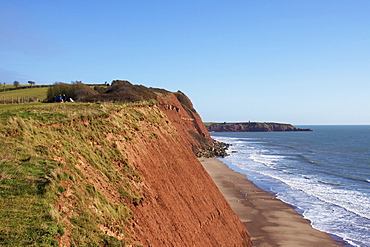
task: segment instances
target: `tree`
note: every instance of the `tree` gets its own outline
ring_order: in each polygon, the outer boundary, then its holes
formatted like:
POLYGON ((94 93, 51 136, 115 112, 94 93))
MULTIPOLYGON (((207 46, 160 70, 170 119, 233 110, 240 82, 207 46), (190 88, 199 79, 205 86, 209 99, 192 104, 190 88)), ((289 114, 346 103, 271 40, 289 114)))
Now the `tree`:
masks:
POLYGON ((33 81, 28 81, 28 82, 31 86, 36 84, 35 83, 34 81, 33 81))
POLYGON ((13 84, 16 88, 20 85, 19 81, 14 81, 13 84))

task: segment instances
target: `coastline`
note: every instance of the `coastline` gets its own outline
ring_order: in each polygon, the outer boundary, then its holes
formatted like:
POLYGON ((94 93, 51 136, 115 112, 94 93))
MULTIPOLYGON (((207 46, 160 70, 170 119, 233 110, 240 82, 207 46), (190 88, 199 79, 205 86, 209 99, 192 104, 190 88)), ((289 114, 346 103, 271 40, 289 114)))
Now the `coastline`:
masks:
POLYGON ((295 211, 293 207, 276 198, 276 196, 265 191, 257 187, 242 174, 234 171, 227 167, 227 165, 215 158, 200 158, 199 160, 212 178, 215 183, 229 203, 231 207, 250 233, 254 246, 266 247, 285 246, 283 247, 304 246, 345 246, 345 243, 334 240, 328 233, 319 231, 313 228, 308 220, 304 219, 302 215, 295 211))

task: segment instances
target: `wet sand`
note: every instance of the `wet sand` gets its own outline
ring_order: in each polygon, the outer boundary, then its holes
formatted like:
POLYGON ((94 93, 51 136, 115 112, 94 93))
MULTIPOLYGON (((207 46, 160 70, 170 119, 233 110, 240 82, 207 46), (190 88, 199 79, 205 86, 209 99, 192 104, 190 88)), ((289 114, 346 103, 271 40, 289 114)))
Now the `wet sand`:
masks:
POLYGON ((344 246, 344 244, 336 241, 328 234, 317 230, 313 228, 308 220, 304 219, 302 215, 295 211, 293 207, 281 201, 271 194, 257 187, 243 175, 230 169, 223 163, 215 158, 206 159, 199 159, 204 167, 210 175, 237 215, 250 233, 254 246, 263 247, 279 246, 290 247, 337 246, 344 246))

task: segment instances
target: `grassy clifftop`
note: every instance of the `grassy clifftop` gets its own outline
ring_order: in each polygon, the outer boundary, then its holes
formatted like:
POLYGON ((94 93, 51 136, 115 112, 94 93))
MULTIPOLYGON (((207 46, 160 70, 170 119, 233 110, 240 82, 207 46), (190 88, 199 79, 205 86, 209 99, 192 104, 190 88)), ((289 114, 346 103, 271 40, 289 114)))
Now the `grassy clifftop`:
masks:
MULTIPOLYGON (((76 246, 98 246, 103 243, 112 246, 122 246, 126 240, 125 224, 132 215, 127 205, 113 203, 103 194, 87 178, 94 172, 98 173, 106 179, 105 186, 118 191, 117 197, 121 197, 128 203, 139 203, 142 198, 132 186, 132 182, 140 182, 140 176, 127 164, 127 160, 118 150, 114 143, 109 142, 106 136, 118 133, 133 132, 137 130, 136 122, 151 116, 144 116, 134 109, 132 104, 29 104, 25 105, 8 105, 0 106, 0 134, 2 141, 0 148, 0 245, 5 246, 59 246, 58 240, 63 243, 63 236, 68 236, 68 241, 76 246), (119 238, 112 237, 100 230, 109 225, 119 238), (125 116, 114 115, 110 113, 126 107, 125 116), (68 208, 69 204, 71 209, 62 210, 61 206, 68 208)), ((141 103, 136 105, 150 105, 150 103, 141 103)), ((155 122, 155 117, 148 121, 155 122)))

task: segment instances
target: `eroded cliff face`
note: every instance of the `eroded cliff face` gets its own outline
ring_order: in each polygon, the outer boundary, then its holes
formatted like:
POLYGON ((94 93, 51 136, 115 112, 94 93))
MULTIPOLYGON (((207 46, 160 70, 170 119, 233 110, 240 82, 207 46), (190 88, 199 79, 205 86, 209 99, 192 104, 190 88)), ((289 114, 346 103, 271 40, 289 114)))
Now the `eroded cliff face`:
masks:
MULTIPOLYGON (((118 126, 114 132, 107 128, 103 136, 108 145, 116 148, 125 159, 124 164, 119 160, 111 162, 109 169, 117 171, 124 177, 128 166, 135 171, 130 173, 130 179, 122 181, 112 180, 83 158, 79 158, 79 164, 72 169, 77 169, 84 183, 93 187, 93 192, 104 196, 111 207, 126 205, 132 217, 98 223, 100 231, 104 234, 119 240, 125 240, 126 244, 132 246, 252 246, 249 234, 198 160, 194 153, 205 148, 206 144, 212 143, 210 136, 203 124, 200 117, 193 108, 189 99, 180 92, 158 95, 158 104, 126 107, 104 115, 105 121, 113 126, 118 126), (120 187, 131 187, 134 192, 129 197, 121 196, 120 187)), ((77 198, 75 194, 77 190, 75 180, 65 180, 61 183, 65 191, 59 195, 58 200, 55 204, 59 212, 63 217, 64 224, 68 226, 65 230, 65 234, 57 240, 65 246, 73 246, 73 232, 77 227, 73 221, 73 217, 79 214, 75 207, 77 198)), ((86 207, 102 219, 109 219, 109 212, 99 208, 97 203, 86 199, 85 204, 92 204, 86 207)), ((101 148, 99 142, 91 142, 91 153, 96 148, 101 148)), ((84 126, 91 126, 88 119, 84 126)))
POLYGON ((138 206, 130 205, 135 217, 130 228, 131 235, 135 244, 147 246, 251 246, 249 234, 234 213, 194 154, 192 148, 194 144, 194 132, 209 140, 209 135, 197 113, 186 108, 177 99, 173 93, 167 99, 161 98, 159 106, 138 109, 145 115, 154 114, 163 117, 157 125, 150 125, 145 121, 139 123, 139 131, 134 133, 132 137, 136 142, 116 142, 119 149, 132 162, 128 163, 135 168, 142 177, 142 182, 139 186, 140 193, 144 199, 138 206), (143 133, 155 133, 155 138, 149 138, 143 133))

